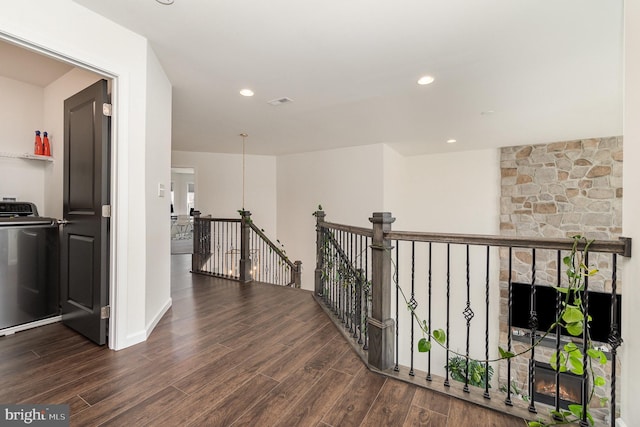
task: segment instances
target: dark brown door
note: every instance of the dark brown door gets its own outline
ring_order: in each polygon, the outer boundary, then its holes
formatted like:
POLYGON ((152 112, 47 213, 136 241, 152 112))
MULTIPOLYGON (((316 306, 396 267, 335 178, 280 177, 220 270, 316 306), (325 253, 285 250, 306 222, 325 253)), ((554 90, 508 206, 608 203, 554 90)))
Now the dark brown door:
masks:
POLYGON ((108 102, 107 80, 101 80, 64 101, 64 218, 61 233, 61 287, 60 296, 63 323, 100 345, 105 344, 107 339, 108 274, 109 270, 109 219, 105 212, 109 210, 109 156, 110 118, 103 114, 103 105, 108 102))

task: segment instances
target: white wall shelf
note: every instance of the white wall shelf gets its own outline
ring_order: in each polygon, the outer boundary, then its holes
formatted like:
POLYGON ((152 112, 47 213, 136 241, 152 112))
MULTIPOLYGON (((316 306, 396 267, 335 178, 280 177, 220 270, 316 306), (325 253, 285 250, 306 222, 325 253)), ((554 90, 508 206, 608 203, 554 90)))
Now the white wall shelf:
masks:
POLYGON ((41 161, 48 162, 53 162, 54 158, 50 156, 45 156, 26 153, 16 153, 4 152, 0 152, 0 157, 9 158, 17 158, 24 159, 41 161))

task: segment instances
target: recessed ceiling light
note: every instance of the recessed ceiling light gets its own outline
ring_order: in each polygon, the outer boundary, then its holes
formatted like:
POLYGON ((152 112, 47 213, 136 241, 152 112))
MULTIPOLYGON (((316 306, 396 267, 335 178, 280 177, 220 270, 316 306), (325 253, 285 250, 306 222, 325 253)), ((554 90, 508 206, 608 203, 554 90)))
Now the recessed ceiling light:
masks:
POLYGON ((492 110, 485 110, 487 111, 483 111, 482 110, 481 115, 490 115, 494 113, 496 111, 492 110))
POLYGON ((449 144, 453 144, 454 143, 458 141, 455 139, 448 139, 446 142, 449 144))
POLYGON ((155 0, 159 3, 165 5, 170 5, 174 3, 174 0, 155 0))
POLYGON ((420 85, 427 85, 433 83, 435 79, 431 76, 429 76, 428 75, 420 78, 417 82, 420 85))
POLYGON ((244 89, 240 90, 240 92, 241 95, 246 97, 250 97, 254 95, 254 92, 252 90, 248 89, 244 89))

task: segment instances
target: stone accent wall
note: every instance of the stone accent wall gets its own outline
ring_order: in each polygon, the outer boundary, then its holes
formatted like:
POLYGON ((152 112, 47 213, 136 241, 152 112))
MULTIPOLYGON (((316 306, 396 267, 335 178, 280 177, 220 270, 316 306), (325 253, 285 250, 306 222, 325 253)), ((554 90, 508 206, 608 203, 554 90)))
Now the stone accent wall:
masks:
POLYGON ((607 138, 584 140, 520 147, 506 147, 501 150, 501 229, 503 235, 565 237, 578 233, 584 233, 595 239, 608 239, 621 234, 622 185, 622 137, 607 138))
MULTIPOLYGON (((579 234, 591 239, 616 239, 621 235, 622 217, 622 137, 604 138, 572 141, 538 145, 501 148, 501 211, 500 224, 501 234, 511 236, 568 237, 579 234)), ((557 280, 555 253, 542 251, 537 254, 536 284, 555 284, 557 280)), ((610 256, 590 258, 590 264, 598 267, 601 273, 589 281, 593 290, 610 291, 610 256)), ((531 251, 515 251, 514 281, 530 283, 531 251)))
MULTIPOLYGON (((622 137, 610 137, 535 145, 501 148, 501 209, 500 224, 501 234, 509 236, 569 237, 579 234, 591 239, 616 239, 621 235, 622 217, 622 137)), ((556 286, 558 274, 557 252, 538 250, 536 254, 535 283, 556 286)), ((502 249, 501 253, 500 290, 500 342, 504 344, 507 339, 508 301, 508 250, 502 249)), ((591 253, 588 265, 597 267, 600 273, 589 279, 589 288, 593 290, 611 292, 611 256, 591 253)), ((532 251, 513 249, 512 274, 513 282, 532 283, 532 251)), ((520 389, 526 390, 527 362, 526 358, 515 358, 512 364, 512 373, 520 389)), ((604 370, 598 369, 607 379, 607 386, 596 391, 599 397, 609 396, 610 362, 604 370)), ((549 348, 538 348, 536 352, 536 360, 547 362, 554 349, 549 348)), ((501 363, 498 370, 499 384, 506 385, 506 363, 501 363)), ((608 415, 608 409, 592 409, 601 421, 608 415)), ((525 348, 526 344, 515 342, 513 348, 519 351, 525 348)), ((566 281, 566 275, 561 271, 561 279, 566 281)), ((622 285, 618 280, 617 288, 619 293, 622 285)))

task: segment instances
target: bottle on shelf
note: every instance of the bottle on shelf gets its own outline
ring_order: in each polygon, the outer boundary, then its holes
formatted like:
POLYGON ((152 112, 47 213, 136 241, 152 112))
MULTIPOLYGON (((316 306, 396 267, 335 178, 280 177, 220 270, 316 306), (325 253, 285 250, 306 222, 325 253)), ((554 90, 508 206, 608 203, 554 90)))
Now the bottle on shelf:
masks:
POLYGON ((43 155, 43 143, 40 135, 40 131, 36 129, 35 134, 35 141, 34 154, 37 155, 43 155))
POLYGON ((46 156, 51 156, 51 148, 48 136, 48 134, 45 130, 43 133, 43 155, 46 156))

